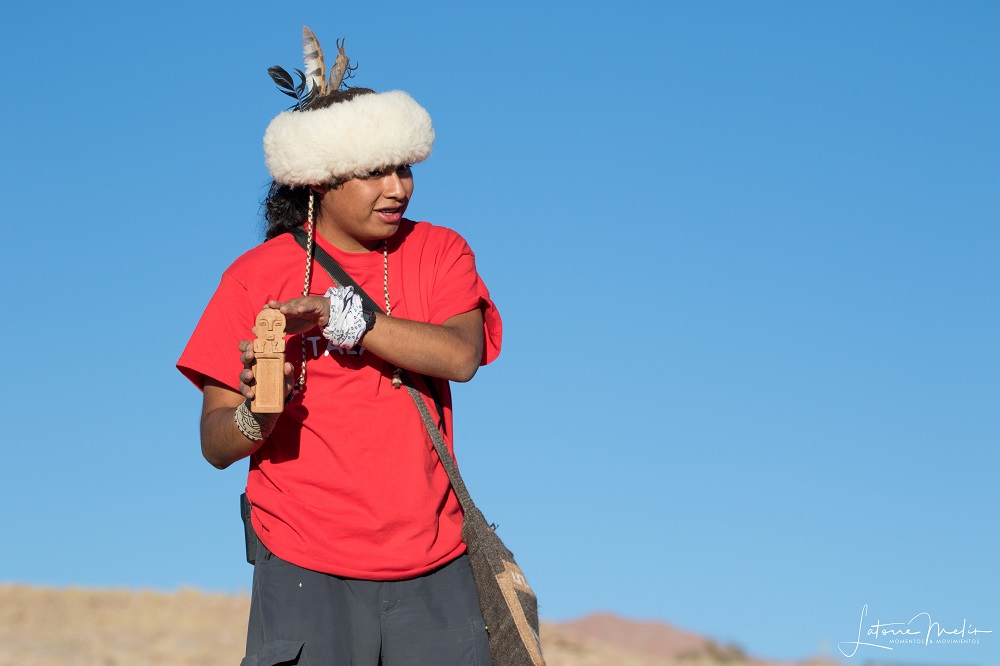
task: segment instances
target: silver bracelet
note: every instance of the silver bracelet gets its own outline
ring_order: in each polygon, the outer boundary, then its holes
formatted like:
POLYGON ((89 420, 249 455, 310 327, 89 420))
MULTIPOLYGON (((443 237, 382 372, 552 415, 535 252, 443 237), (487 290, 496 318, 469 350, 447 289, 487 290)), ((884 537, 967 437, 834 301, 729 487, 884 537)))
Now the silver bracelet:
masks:
POLYGON ((253 441, 262 441, 268 438, 275 428, 277 421, 277 415, 269 415, 266 417, 252 413, 248 406, 249 401, 243 401, 235 411, 234 418, 237 426, 244 436, 253 441))

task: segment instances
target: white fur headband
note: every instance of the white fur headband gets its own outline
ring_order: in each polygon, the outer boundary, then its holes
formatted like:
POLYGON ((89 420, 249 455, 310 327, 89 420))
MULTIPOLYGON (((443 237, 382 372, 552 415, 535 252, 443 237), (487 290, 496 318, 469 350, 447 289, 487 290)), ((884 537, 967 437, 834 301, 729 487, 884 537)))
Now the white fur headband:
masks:
POLYGON ((382 93, 362 94, 347 101, 336 103, 322 109, 285 111, 272 120, 264 136, 265 157, 268 168, 275 181, 281 184, 296 186, 314 185, 361 176, 383 167, 420 162, 430 155, 435 136, 430 117, 426 110, 402 90, 382 93))

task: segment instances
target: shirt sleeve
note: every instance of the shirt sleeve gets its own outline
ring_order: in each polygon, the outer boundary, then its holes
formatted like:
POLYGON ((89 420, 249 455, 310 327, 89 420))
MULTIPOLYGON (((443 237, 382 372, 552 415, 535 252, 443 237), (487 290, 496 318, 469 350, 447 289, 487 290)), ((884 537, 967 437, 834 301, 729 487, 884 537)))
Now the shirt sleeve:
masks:
POLYGON ((499 355, 502 342, 502 324, 500 316, 486 286, 477 271, 474 254, 465 240, 458 233, 451 232, 443 247, 434 277, 434 286, 430 312, 431 323, 440 324, 452 317, 479 308, 484 314, 484 344, 481 365, 489 363, 499 355))
POLYGON ((238 349, 239 341, 253 339, 252 327, 257 313, 253 311, 246 286, 228 272, 226 272, 197 325, 177 364, 177 368, 200 389, 204 389, 204 379, 209 377, 233 389, 238 390, 239 375, 243 368, 238 349))

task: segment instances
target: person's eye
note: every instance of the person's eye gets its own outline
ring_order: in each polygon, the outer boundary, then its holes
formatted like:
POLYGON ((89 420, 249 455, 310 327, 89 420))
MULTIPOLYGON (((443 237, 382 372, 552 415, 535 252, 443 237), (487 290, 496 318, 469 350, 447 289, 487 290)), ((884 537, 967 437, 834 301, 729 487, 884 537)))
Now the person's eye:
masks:
POLYGON ((409 175, 412 171, 412 166, 409 164, 404 164, 397 167, 397 172, 403 175, 409 175))
POLYGON ((380 169, 373 170, 361 177, 364 179, 371 179, 380 178, 386 175, 386 171, 385 167, 380 169))

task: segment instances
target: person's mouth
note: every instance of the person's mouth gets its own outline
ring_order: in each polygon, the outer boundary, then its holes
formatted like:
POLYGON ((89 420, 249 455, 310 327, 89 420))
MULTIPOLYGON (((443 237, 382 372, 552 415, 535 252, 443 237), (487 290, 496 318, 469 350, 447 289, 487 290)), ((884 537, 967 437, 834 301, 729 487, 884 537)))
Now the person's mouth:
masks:
POLYGON ((396 207, 388 207, 380 209, 376 209, 375 212, 382 221, 389 224, 399 224, 403 216, 404 208, 403 206, 398 206, 396 207))

